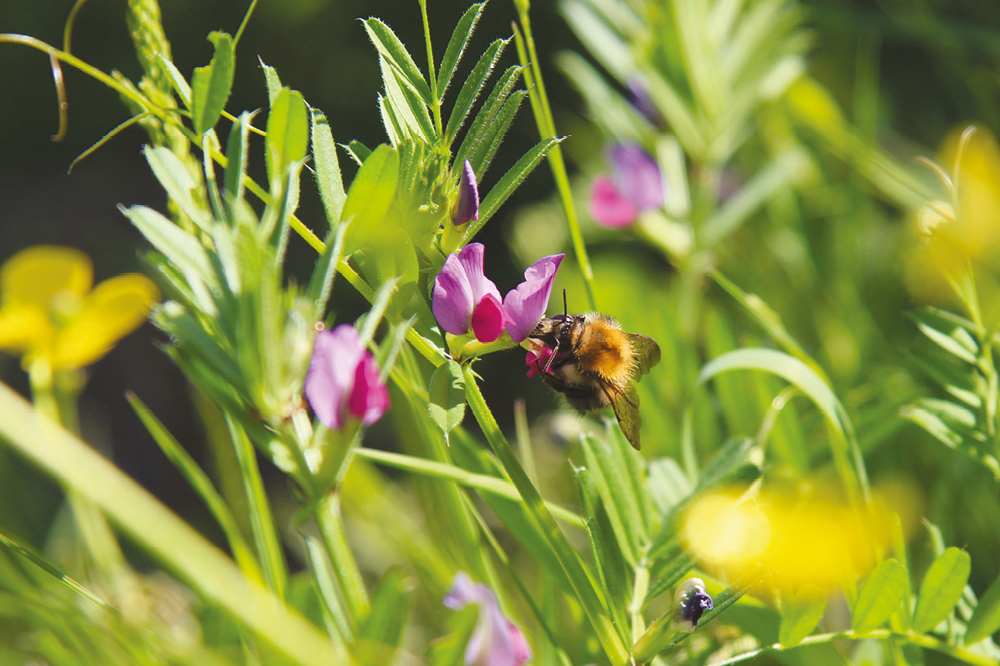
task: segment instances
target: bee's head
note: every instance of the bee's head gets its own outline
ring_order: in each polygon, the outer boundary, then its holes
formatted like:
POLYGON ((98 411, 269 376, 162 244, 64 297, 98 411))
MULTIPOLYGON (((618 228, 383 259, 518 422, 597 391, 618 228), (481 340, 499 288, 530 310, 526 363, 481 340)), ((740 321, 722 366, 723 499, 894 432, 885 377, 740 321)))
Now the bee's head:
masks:
POLYGON ((560 346, 560 341, 568 338, 573 327, 574 323, 574 316, 565 315, 556 315, 542 320, 536 327, 529 337, 540 341, 547 346, 556 349, 560 346))

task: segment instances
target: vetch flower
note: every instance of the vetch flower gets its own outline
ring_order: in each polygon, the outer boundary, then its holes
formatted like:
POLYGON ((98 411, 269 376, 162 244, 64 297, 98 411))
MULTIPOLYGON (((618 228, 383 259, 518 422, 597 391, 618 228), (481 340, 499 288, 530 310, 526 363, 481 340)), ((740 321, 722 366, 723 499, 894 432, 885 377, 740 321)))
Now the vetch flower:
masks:
POLYGON ((466 335, 471 329, 479 342, 488 343, 497 340, 504 330, 504 311, 499 292, 494 283, 485 277, 483 265, 484 247, 479 243, 470 243, 458 253, 449 256, 435 281, 431 310, 442 329, 454 335, 466 335))
POLYGON ((506 294, 503 305, 507 317, 506 330, 514 342, 519 343, 525 340, 543 318, 550 296, 555 275, 565 254, 558 254, 542 257, 524 271, 525 281, 506 294))
POLYGON ((665 189, 663 178, 656 161, 640 146, 634 143, 622 143, 612 145, 606 154, 613 169, 611 175, 600 175, 593 183, 589 205, 591 215, 599 224, 611 228, 622 228, 629 225, 644 211, 658 208, 664 203, 665 189))
POLYGON ((696 628, 701 617, 706 610, 711 610, 714 606, 712 598, 707 594, 704 583, 700 578, 689 578, 681 583, 676 590, 672 608, 675 612, 674 627, 678 630, 690 633, 696 628))
POLYGON ((357 332, 352 325, 343 324, 330 331, 322 331, 317 336, 308 372, 304 384, 304 392, 310 405, 322 423, 331 429, 340 430, 353 420, 360 420, 365 427, 376 422, 389 407, 389 395, 386 387, 379 377, 379 370, 372 354, 363 347, 357 332))
POLYGON ((454 226, 460 226, 470 221, 479 219, 479 208, 480 202, 476 177, 471 164, 467 158, 464 163, 459 185, 459 198, 452 215, 454 226))
POLYGON ((469 604, 477 604, 479 608, 478 621, 466 648, 464 663, 468 666, 520 666, 532 658, 532 652, 519 628, 501 612, 496 596, 487 586, 473 583, 466 573, 460 571, 455 577, 452 587, 442 601, 446 607, 456 610, 460 610, 469 604))
POLYGON ((140 326, 160 296, 157 286, 146 277, 138 274, 128 274, 104 280, 94 288, 92 264, 86 255, 74 249, 54 246, 37 246, 22 250, 6 261, 0 269, 0 349, 22 355, 25 368, 36 361, 45 361, 52 370, 73 370, 93 363, 108 353, 117 342, 140 326))

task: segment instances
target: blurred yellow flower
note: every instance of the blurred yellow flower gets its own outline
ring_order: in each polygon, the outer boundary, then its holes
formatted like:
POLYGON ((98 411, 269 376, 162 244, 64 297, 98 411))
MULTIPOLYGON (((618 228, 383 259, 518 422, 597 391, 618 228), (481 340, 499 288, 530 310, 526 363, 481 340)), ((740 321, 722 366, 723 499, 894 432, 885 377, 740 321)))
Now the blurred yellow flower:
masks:
POLYGON ((694 500, 684 515, 681 535, 688 548, 708 568, 733 580, 754 573, 773 588, 793 590, 810 583, 829 589, 866 572, 889 542, 889 512, 883 508, 855 512, 834 496, 817 491, 802 495, 772 491, 759 491, 755 488, 749 492, 727 489, 707 493, 694 500))
POLYGON ((92 264, 86 255, 74 249, 54 246, 35 246, 17 253, 0 267, 0 350, 22 355, 25 368, 37 360, 47 361, 52 370, 69 370, 89 365, 102 357, 122 338, 133 331, 144 322, 151 308, 161 298, 156 285, 144 276, 136 274, 123 275, 103 281, 92 290, 93 278, 92 264))

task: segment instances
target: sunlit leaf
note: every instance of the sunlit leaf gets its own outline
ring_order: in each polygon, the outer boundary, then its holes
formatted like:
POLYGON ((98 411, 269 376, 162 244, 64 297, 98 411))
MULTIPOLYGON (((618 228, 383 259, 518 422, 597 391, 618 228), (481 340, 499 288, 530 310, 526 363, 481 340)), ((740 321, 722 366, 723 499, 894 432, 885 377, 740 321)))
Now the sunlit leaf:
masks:
POLYGON ((191 102, 192 120, 196 134, 201 135, 215 126, 223 111, 232 87, 235 63, 233 42, 231 36, 223 32, 213 31, 208 38, 214 45, 214 54, 208 66, 195 68, 192 78, 191 89, 191 102))
POLYGON ((266 154, 267 171, 270 182, 283 175, 291 163, 303 160, 307 153, 309 141, 309 120, 307 107, 301 93, 283 88, 277 95, 269 110, 267 121, 266 154))
POLYGON ((913 620, 913 629, 921 633, 930 631, 948 616, 961 598, 971 570, 971 559, 968 553, 957 548, 951 547, 935 560, 925 575, 921 584, 913 620))
POLYGON ((464 379, 461 368, 455 361, 449 361, 436 369, 431 378, 428 393, 428 408, 431 418, 446 435, 463 421, 465 411, 465 396, 464 379))
POLYGON ((793 595, 783 598, 781 608, 780 643, 786 647, 791 647, 796 645, 813 631, 824 615, 826 604, 826 593, 816 585, 809 584, 804 586, 793 595))
POLYGON ((909 595, 909 580, 905 567, 893 558, 883 562, 870 573, 861 590, 853 610, 852 627, 856 633, 863 634, 878 628, 886 622, 909 595))
POLYGON ((420 97, 423 102, 428 105, 433 104, 433 98, 428 85, 419 69, 406 49, 392 30, 377 18, 369 18, 363 22, 369 37, 381 56, 386 59, 401 76, 403 82, 420 97))
POLYGON ((482 2, 471 5, 466 11, 456 25, 442 58, 437 80, 439 100, 443 100, 455 70, 465 50, 486 3, 482 2))

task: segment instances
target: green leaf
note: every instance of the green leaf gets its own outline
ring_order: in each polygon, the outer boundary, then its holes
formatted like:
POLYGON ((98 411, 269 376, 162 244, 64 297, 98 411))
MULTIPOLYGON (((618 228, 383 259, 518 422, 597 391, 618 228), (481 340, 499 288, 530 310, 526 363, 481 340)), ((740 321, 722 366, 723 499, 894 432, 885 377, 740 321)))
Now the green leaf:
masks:
POLYGON ((363 163, 350 186, 340 219, 352 221, 345 248, 345 255, 349 255, 360 247, 363 241, 378 232, 379 224, 386 214, 395 196, 398 177, 399 161, 398 153, 385 143, 374 150, 363 163))
POLYGON ((162 54, 158 52, 155 56, 156 60, 166 69, 170 78, 172 86, 186 108, 190 110, 192 101, 192 94, 190 86, 173 62, 168 59, 162 54))
POLYGON ((219 287, 208 255, 204 248, 196 239, 156 211, 143 206, 135 206, 129 209, 119 208, 122 212, 156 249, 168 259, 173 267, 179 270, 185 281, 185 287, 191 294, 197 307, 207 314, 216 314, 216 307, 212 292, 219 287))
POLYGON ((435 641, 430 646, 428 660, 434 666, 453 666, 464 663, 464 657, 467 645, 477 625, 479 614, 479 606, 475 604, 469 604, 448 619, 450 633, 435 641))
POLYGON ((285 605, 281 600, 242 574, 230 559, 139 485, 92 448, 37 412, 32 406, 5 385, 0 384, 0 411, 5 417, 0 420, 0 440, 67 487, 94 503, 109 519, 160 563, 166 566, 208 603, 221 608, 300 666, 328 666, 332 663, 344 663, 348 657, 337 653, 329 640, 285 605))
POLYGON ((345 148, 354 161, 360 166, 365 162, 372 151, 363 144, 356 140, 352 140, 345 148))
POLYGON ((204 67, 195 68, 192 78, 191 103, 192 121, 196 134, 201 135, 215 126, 223 111, 232 87, 235 67, 233 42, 231 36, 224 32, 214 31, 207 36, 214 46, 214 54, 209 64, 204 67))
POLYGON ((149 433, 169 460, 181 473, 209 509, 223 531, 235 558, 242 571, 256 581, 262 581, 261 571, 234 518, 225 501, 215 488, 208 476, 158 419, 135 394, 128 392, 126 398, 149 433))
POLYGON ((428 410, 431 418, 442 431, 446 435, 461 423, 465 414, 465 388, 463 374, 460 365, 452 360, 436 368, 431 378, 428 393, 428 410))
POLYGON ((259 59, 260 65, 264 73, 268 96, 268 105, 272 106, 277 96, 282 89, 282 85, 279 77, 276 71, 273 67, 266 65, 263 61, 259 59))
POLYGON ((471 240, 487 221, 496 213, 499 208, 541 161, 551 147, 561 142, 564 137, 558 137, 541 141, 525 154, 505 174, 490 191, 482 201, 478 220, 470 222, 464 238, 465 243, 471 240))
POLYGON ((708 217, 699 229, 699 246, 710 248, 732 234, 777 192, 786 188, 805 173, 811 164, 808 154, 802 148, 793 148, 778 156, 739 189, 737 193, 708 217))
MULTIPOLYGON (((584 513, 588 516, 587 529, 592 554, 596 564, 605 599, 629 599, 630 587, 628 581, 630 568, 627 564, 604 503, 597 482, 595 484, 596 468, 589 466, 574 469, 580 489, 584 513)), ((610 603, 609 608, 614 624, 619 627, 628 627, 625 604, 610 603)))
POLYGON ((966 645, 972 645, 1000 630, 1000 577, 998 577, 980 599, 974 613, 968 623, 965 638, 966 645))
POLYGON ((793 647, 814 630, 824 615, 826 604, 826 593, 816 585, 807 584, 796 593, 782 600, 779 640, 783 647, 793 647))
POLYGON ((392 568, 382 576, 372 595, 370 613, 360 628, 356 653, 359 660, 365 664, 379 665, 392 663, 394 654, 400 645, 407 618, 413 605, 416 581, 400 568, 392 568))
POLYGON ((568 0, 560 4, 560 9, 567 23, 591 54, 614 76, 623 83, 638 70, 630 45, 613 29, 593 12, 591 8, 578 0, 568 0))
POLYGON ((977 363, 978 346, 967 330, 960 327, 954 328, 950 334, 941 331, 922 321, 917 323, 919 330, 927 337, 947 352, 967 363, 973 364, 977 363))
POLYGON ((498 39, 489 46, 481 57, 464 83, 459 92, 447 123, 445 135, 449 141, 453 140, 464 122, 497 61, 509 40, 498 39))
POLYGON ((278 598, 283 598, 288 576, 287 567, 281 542, 274 523, 274 518, 269 499, 266 493, 253 446, 243 427, 227 413, 225 419, 239 464, 247 500, 251 526, 258 555, 261 562, 268 588, 272 590, 278 598))
POLYGON ((329 225, 331 229, 339 223, 346 198, 336 147, 327 118, 319 109, 310 108, 312 153, 318 190, 323 203, 329 225))
POLYGON ((673 507, 677 506, 690 495, 693 489, 689 480, 675 460, 669 457, 661 457, 649 462, 647 470, 647 491, 659 516, 665 516, 673 507))
POLYGON ((913 620, 913 629, 920 633, 928 632, 948 617, 961 598, 969 577, 971 568, 971 560, 968 553, 955 547, 950 547, 936 559, 928 570, 921 584, 913 620))
POLYGON ((472 4, 456 25, 442 58, 438 75, 438 87, 439 101, 443 101, 446 92, 456 68, 467 46, 468 42, 477 24, 486 2, 472 4))
POLYGON ((169 148, 146 145, 144 149, 144 154, 154 174, 166 191, 168 196, 174 201, 184 214, 188 216, 199 228, 206 232, 211 232, 212 217, 208 210, 196 201, 195 197, 198 187, 184 163, 169 148))
POLYGON ((429 142, 435 135, 427 107, 412 91, 407 88, 399 75, 387 62, 384 58, 380 58, 380 66, 385 92, 382 103, 389 106, 392 129, 390 136, 394 133, 398 135, 395 144, 410 137, 423 142, 429 142))
POLYGON ((642 479, 632 474, 633 467, 626 462, 625 456, 636 453, 629 447, 626 452, 614 436, 607 444, 589 435, 580 439, 591 481, 599 492, 620 549, 631 567, 635 567, 639 559, 639 550, 647 539, 646 526, 641 507, 645 497, 642 479))
POLYGON ((431 106, 434 101, 429 87, 422 74, 410 55, 398 38, 389 27, 377 18, 369 18, 363 22, 369 37, 381 56, 386 59, 401 76, 403 83, 417 94, 426 105, 431 106))
MULTIPOLYGON (((630 139, 647 146, 657 134, 656 128, 636 108, 608 83, 606 78, 595 69, 585 58, 574 52, 562 52, 557 55, 557 62, 572 84, 585 100, 589 114, 598 126, 608 134, 619 140, 630 139)), ((671 198, 674 194, 673 181, 669 181, 671 185, 671 198)))
MULTIPOLYGON (((467 130, 466 135, 455 154, 453 160, 453 164, 462 164, 465 158, 473 155, 478 147, 483 141, 485 134, 489 132, 491 124, 497 115, 513 89, 523 69, 518 66, 511 66, 500 76, 491 93, 484 102, 467 130)), ((477 169, 477 176, 481 179, 477 169)))
POLYGON ((242 199, 244 195, 244 184, 248 160, 248 141, 250 123, 256 112, 244 112, 239 117, 237 122, 232 127, 227 145, 227 164, 224 185, 226 191, 231 198, 235 200, 242 199))
POLYGON ((309 141, 309 121, 307 107, 301 93, 283 87, 270 107, 267 119, 267 133, 265 144, 267 170, 269 181, 282 177, 290 164, 303 160, 307 153, 309 141))
POLYGON ((480 183, 484 177, 495 155, 518 111, 521 103, 528 93, 522 89, 515 92, 506 100, 488 125, 487 129, 477 143, 468 158, 480 183))
POLYGON ((856 634, 865 634, 883 625, 893 614, 910 593, 907 571, 904 566, 894 559, 889 559, 884 561, 871 572, 860 592, 853 611, 852 626, 856 634))
POLYGON ((348 228, 348 224, 343 224, 329 234, 325 242, 325 248, 314 268, 307 291, 307 297, 313 302, 316 309, 317 319, 322 319, 337 271, 337 265, 342 257, 345 238, 348 228))

